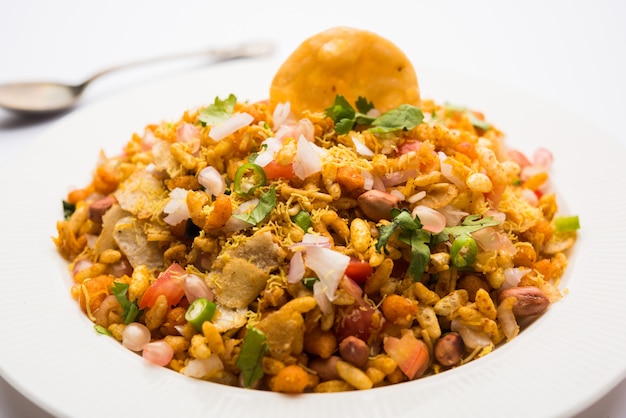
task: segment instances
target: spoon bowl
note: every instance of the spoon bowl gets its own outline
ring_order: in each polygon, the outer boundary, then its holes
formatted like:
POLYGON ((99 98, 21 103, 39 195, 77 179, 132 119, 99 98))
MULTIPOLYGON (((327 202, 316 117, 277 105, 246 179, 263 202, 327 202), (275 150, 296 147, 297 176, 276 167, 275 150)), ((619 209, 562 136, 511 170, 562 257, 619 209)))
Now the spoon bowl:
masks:
POLYGON ((155 57, 111 67, 95 74, 81 84, 73 85, 54 82, 19 82, 0 84, 0 107, 20 116, 45 116, 64 112, 76 106, 86 88, 95 80, 103 75, 126 68, 158 62, 194 57, 205 56, 212 58, 217 62, 226 61, 241 58, 249 58, 267 55, 274 51, 273 45, 265 42, 254 42, 228 48, 214 49, 155 57))

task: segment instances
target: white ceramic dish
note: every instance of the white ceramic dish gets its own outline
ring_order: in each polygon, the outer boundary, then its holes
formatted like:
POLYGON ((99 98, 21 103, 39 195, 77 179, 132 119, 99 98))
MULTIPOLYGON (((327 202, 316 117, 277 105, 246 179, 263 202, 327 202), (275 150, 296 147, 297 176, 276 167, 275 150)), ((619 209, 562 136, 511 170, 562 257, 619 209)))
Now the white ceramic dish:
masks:
POLYGON ((622 218, 625 150, 577 116, 530 95, 502 85, 435 70, 419 69, 422 96, 467 105, 484 112, 488 119, 509 135, 506 143, 529 153, 542 145, 554 152, 553 184, 559 192, 561 211, 579 214, 583 226, 563 283, 569 294, 517 338, 486 357, 454 370, 413 382, 361 392, 291 396, 228 387, 196 380, 149 364, 114 341, 94 332, 92 324, 83 316, 69 294, 70 280, 65 263, 57 254, 51 238, 56 235, 55 222, 62 217, 61 200, 71 188, 85 186, 101 149, 110 155, 118 152, 134 132, 141 132, 146 124, 179 117, 185 109, 211 103, 215 97, 235 93, 239 99, 264 99, 279 63, 271 61, 237 62, 193 72, 152 85, 141 87, 66 116, 39 138, 33 146, 0 170, 0 187, 3 197, 0 207, 0 331, 0 374, 33 402, 54 415, 78 417, 143 416, 203 416, 346 417, 415 416, 430 417, 571 416, 593 403, 623 379, 626 371, 626 333, 621 331, 626 319, 626 287, 621 269, 626 243, 626 224, 622 218))

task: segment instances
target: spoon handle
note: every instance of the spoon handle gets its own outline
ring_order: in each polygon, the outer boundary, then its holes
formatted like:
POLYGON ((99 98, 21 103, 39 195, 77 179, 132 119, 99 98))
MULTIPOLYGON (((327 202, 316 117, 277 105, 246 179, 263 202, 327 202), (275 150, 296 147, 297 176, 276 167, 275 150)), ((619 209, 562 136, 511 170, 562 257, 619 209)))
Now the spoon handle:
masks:
POLYGON ((82 83, 74 87, 74 90, 80 93, 94 80, 106 74, 123 69, 160 62, 190 58, 204 56, 213 58, 217 61, 225 61, 240 58, 248 58, 264 56, 272 53, 275 49, 274 45, 268 42, 249 42, 230 47, 218 48, 213 48, 204 50, 187 52, 147 58, 106 68, 94 74, 82 83))

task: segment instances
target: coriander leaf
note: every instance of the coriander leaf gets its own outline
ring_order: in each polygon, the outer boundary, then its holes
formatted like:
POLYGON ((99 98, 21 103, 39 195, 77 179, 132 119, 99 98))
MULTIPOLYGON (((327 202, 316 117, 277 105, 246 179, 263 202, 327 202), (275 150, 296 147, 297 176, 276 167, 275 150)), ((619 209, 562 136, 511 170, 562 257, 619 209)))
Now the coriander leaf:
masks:
POLYGON ((76 207, 75 205, 64 200, 62 202, 63 206, 64 220, 68 220, 75 211, 76 207))
POLYGON ((355 102, 358 112, 363 114, 367 114, 370 110, 374 109, 374 104, 371 102, 367 101, 367 99, 363 97, 359 96, 356 102, 355 102))
POLYGON ((473 126, 484 131, 488 130, 491 126, 491 124, 485 121, 480 119, 473 114, 475 113, 469 112, 467 114, 470 121, 473 126))
POLYGON ((463 234, 470 234, 480 229, 491 226, 495 226, 501 223, 492 217, 483 218, 482 215, 468 215, 463 221, 461 225, 450 227, 445 227, 442 233, 453 236, 457 237, 463 234))
POLYGON ((236 365, 242 372, 244 386, 250 388, 258 380, 263 376, 262 363, 263 356, 269 349, 266 335, 262 332, 254 328, 249 327, 244 337, 240 352, 236 361, 236 365))
POLYGON ((333 119, 336 123, 344 119, 354 120, 355 116, 355 111, 354 109, 345 98, 345 97, 340 95, 336 95, 334 102, 331 106, 325 109, 325 115, 333 119))
POLYGON ((216 97, 213 104, 204 108, 199 111, 198 120, 202 122, 206 125, 215 126, 228 119, 233 113, 237 100, 235 95, 231 94, 224 101, 216 97))
POLYGON ((430 260, 430 249, 428 245, 430 239, 430 235, 426 231, 421 230, 412 232, 410 241, 411 249, 411 260, 408 269, 408 275, 413 278, 414 281, 421 281, 422 276, 430 260))
POLYGON ((423 113, 418 107, 406 104, 404 104, 387 112, 375 119, 372 123, 373 128, 368 129, 370 132, 379 133, 383 133, 401 130, 411 130, 421 123, 423 119, 423 113))
POLYGON ((259 202, 252 211, 248 214, 235 214, 231 216, 249 223, 253 225, 257 225, 265 219, 274 208, 277 202, 276 197, 276 191, 274 187, 272 187, 260 197, 259 202))
POLYGON ((355 123, 355 119, 350 119, 346 118, 335 122, 335 131, 336 133, 341 135, 349 133, 355 123))
POLYGON ((136 301, 130 302, 127 297, 127 293, 129 285, 125 283, 115 282, 111 288, 111 292, 116 298, 118 302, 121 306, 123 310, 122 315, 125 325, 135 321, 135 319, 143 312, 139 308, 136 301))
MULTIPOLYGON (((375 247, 378 252, 382 248, 387 253, 385 248, 388 241, 397 228, 400 228, 405 231, 417 231, 423 226, 417 217, 413 218, 407 209, 401 209, 395 208, 391 210, 392 222, 386 225, 382 225, 379 229, 380 235, 375 247)), ((410 244, 410 240, 408 237, 404 243, 410 244)))

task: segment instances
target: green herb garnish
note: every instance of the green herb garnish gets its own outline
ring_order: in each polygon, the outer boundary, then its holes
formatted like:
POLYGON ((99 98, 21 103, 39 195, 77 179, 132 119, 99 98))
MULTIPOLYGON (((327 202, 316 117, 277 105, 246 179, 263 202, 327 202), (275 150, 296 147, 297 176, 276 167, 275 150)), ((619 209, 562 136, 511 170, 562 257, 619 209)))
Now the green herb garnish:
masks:
POLYGON ((391 132, 399 130, 409 130, 420 124, 423 119, 423 115, 421 111, 418 107, 406 104, 400 106, 387 112, 376 118, 367 115, 368 112, 374 108, 374 104, 363 97, 359 97, 356 102, 356 111, 342 95, 336 95, 333 105, 325 109, 325 115, 331 118, 335 123, 335 131, 339 134, 347 134, 357 125, 367 125, 372 126, 369 130, 375 133, 382 133, 391 132))
POLYGON ((224 100, 222 100, 218 97, 215 98, 214 103, 200 110, 197 119, 206 125, 215 126, 228 119, 232 116, 237 100, 236 95, 231 94, 224 100))
POLYGON ((121 306, 123 311, 122 315, 125 325, 135 321, 138 316, 143 312, 140 310, 136 301, 130 302, 127 296, 127 293, 129 285, 125 283, 115 282, 111 288, 111 292, 116 298, 118 302, 121 306))
POLYGON ((75 211, 76 207, 75 205, 64 200, 62 202, 63 206, 64 220, 68 220, 75 211))
POLYGON ((100 325, 94 325, 94 327, 95 331, 99 334, 110 336, 112 336, 112 333, 106 328, 100 325))
POLYGON ((253 225, 257 225, 265 219, 269 215, 276 205, 276 191, 273 186, 259 198, 259 202, 252 211, 248 214, 236 214, 231 216, 249 223, 253 225))
POLYGON ((262 362, 263 357, 269 349, 267 339, 264 333, 252 327, 249 327, 244 337, 240 352, 236 361, 236 366, 241 370, 244 386, 250 388, 258 380, 263 377, 262 362))
POLYGON ((446 241, 452 241, 451 257, 454 265, 458 267, 467 267, 475 262, 477 250, 476 242, 469 234, 485 227, 498 225, 500 223, 491 217, 484 218, 480 215, 470 215, 465 218, 461 225, 446 228, 438 234, 433 234, 423 229, 418 216, 413 217, 407 209, 394 208, 391 212, 392 222, 379 228, 380 235, 375 247, 377 251, 383 250, 387 253, 386 246, 388 241, 396 230, 400 231, 398 239, 411 247, 411 260, 408 270, 408 275, 416 281, 420 281, 430 259, 430 248, 446 241))

